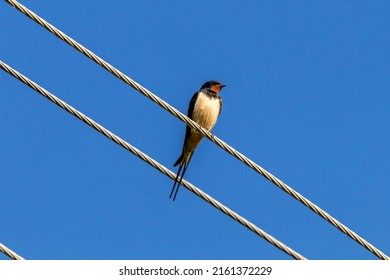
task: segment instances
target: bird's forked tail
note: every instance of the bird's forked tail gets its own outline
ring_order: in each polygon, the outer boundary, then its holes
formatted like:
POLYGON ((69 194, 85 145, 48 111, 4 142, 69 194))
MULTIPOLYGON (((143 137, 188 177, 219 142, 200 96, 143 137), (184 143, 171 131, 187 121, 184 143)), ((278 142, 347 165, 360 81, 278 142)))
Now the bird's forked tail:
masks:
POLYGON ((170 194, 169 198, 171 199, 173 194, 173 201, 175 201, 175 199, 184 176, 187 169, 193 153, 187 157, 185 159, 183 153, 174 164, 174 167, 178 165, 179 165, 179 168, 176 176, 175 181, 170 194))

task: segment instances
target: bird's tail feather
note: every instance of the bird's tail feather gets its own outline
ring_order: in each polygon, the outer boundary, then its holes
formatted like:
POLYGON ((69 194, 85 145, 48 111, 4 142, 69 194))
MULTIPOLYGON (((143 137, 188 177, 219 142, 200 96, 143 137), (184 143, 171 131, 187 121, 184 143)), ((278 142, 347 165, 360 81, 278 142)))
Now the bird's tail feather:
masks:
POLYGON ((183 153, 182 153, 173 166, 174 167, 175 167, 180 164, 183 160, 183 153))
POLYGON ((171 199, 173 194, 173 201, 175 201, 175 199, 184 176, 187 169, 190 161, 192 157, 193 153, 187 158, 185 160, 183 154, 181 155, 177 161, 174 166, 176 166, 180 163, 179 167, 175 180, 174 185, 171 191, 169 198, 171 199))

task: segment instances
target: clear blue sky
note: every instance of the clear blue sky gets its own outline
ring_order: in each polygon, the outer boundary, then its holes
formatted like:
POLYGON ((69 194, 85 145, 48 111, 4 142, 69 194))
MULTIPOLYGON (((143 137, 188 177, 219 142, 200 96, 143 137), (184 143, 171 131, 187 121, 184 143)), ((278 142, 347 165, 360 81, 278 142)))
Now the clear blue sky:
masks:
MULTIPOLYGON (((207 80, 216 79, 228 85, 221 93, 224 100, 222 112, 213 132, 386 253, 390 254, 390 189, 389 185, 390 159, 389 105, 390 101, 390 3, 385 1, 155 1, 69 1, 21 1, 26 6, 181 111, 186 113, 191 95, 207 80)), ((0 241, 28 259, 292 259, 182 187, 174 204, 167 198, 174 182, 4 72, 0 70, 0 171, 1 192, 0 215, 0 241)), ((58 39, 6 3, 0 1, 0 55, 2 60, 169 168, 180 154, 185 128, 183 123, 58 39)), ((372 254, 288 195, 205 138, 196 151, 186 175, 186 179, 309 259, 377 259, 372 254)))

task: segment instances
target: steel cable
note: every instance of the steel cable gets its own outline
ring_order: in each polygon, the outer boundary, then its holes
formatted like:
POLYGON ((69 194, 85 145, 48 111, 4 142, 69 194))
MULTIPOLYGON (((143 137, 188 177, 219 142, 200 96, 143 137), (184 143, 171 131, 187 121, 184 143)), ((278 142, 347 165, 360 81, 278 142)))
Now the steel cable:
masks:
POLYGON ((12 259, 17 260, 24 260, 24 258, 20 256, 4 245, 5 244, 0 243, 0 252, 4 253, 6 255, 12 259))

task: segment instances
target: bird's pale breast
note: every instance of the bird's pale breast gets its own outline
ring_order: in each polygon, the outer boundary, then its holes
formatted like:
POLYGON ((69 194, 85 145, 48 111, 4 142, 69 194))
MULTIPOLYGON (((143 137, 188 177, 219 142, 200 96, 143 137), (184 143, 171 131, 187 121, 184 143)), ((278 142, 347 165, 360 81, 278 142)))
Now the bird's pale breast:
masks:
POLYGON ((192 119, 207 130, 211 130, 215 124, 217 120, 220 110, 220 102, 218 98, 208 96, 206 93, 200 92, 194 106, 194 110, 192 115, 192 119))

